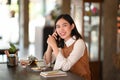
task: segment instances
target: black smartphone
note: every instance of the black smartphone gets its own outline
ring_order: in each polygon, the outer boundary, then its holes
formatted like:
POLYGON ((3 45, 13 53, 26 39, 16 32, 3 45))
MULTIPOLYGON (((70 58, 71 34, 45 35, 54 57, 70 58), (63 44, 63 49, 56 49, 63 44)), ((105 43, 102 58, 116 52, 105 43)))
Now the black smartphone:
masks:
POLYGON ((64 40, 57 34, 56 38, 58 38, 56 40, 57 46, 63 48, 64 46, 64 40))

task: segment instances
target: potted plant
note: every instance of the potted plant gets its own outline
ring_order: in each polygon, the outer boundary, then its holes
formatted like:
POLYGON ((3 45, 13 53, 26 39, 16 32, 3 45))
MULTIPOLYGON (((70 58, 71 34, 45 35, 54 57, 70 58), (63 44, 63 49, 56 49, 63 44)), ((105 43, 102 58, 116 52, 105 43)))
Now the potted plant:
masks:
POLYGON ((10 66, 16 66, 18 62, 18 50, 13 43, 8 44, 10 45, 10 48, 9 49, 4 51, 4 52, 7 56, 7 65, 10 66))

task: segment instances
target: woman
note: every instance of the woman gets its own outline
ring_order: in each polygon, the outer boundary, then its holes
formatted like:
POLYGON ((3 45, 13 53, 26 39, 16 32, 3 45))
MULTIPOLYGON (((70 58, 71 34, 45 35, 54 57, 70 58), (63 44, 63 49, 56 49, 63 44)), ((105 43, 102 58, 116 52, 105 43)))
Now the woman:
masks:
POLYGON ((47 65, 48 64, 49 64, 53 62, 54 61, 55 61, 54 68, 52 69, 56 70, 60 69, 64 71, 70 71, 83 77, 87 80, 91 80, 90 72, 89 67, 89 60, 88 55, 87 48, 84 41, 83 41, 82 37, 79 33, 76 28, 76 26, 73 20, 70 15, 66 14, 61 14, 63 15, 58 16, 55 22, 55 30, 53 34, 48 36, 47 42, 48 46, 46 51, 44 55, 44 59, 47 65))

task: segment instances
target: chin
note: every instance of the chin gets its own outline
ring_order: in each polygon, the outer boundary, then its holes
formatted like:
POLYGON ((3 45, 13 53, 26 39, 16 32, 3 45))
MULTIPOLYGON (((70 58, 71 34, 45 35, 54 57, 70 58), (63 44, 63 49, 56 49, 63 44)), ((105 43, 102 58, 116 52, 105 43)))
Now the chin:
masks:
POLYGON ((63 39, 65 39, 65 37, 60 37, 63 39))

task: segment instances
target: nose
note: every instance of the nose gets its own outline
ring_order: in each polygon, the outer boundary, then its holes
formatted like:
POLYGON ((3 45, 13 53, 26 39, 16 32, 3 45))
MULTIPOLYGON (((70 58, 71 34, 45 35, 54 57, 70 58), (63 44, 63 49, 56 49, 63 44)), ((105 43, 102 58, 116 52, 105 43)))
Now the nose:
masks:
POLYGON ((60 27, 60 31, 63 31, 64 30, 63 27, 60 27))

